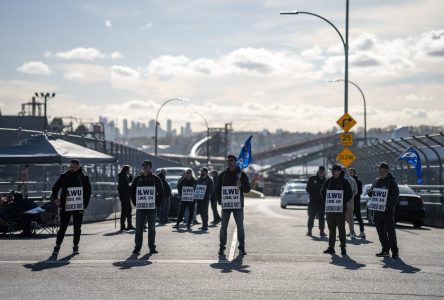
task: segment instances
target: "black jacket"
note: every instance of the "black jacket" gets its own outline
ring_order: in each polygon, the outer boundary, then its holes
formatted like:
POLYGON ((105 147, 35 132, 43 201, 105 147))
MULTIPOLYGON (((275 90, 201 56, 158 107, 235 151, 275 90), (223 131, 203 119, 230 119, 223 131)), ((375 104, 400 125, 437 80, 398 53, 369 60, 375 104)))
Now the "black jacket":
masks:
POLYGON ((129 199, 131 195, 130 183, 132 182, 132 176, 127 176, 127 174, 123 173, 119 173, 118 176, 118 193, 121 200, 124 199, 129 199))
POLYGON ((324 201, 322 201, 321 193, 320 192, 323 184, 326 180, 326 177, 320 177, 319 174, 314 175, 316 176, 311 176, 308 181, 307 183, 306 190, 309 194, 310 203, 308 204, 311 206, 319 207, 324 205, 324 201))
POLYGON ((207 187, 205 192, 204 199, 196 201, 209 201, 213 194, 213 180, 208 176, 205 178, 199 177, 196 182, 196 185, 206 185, 206 187, 207 187))
POLYGON ((88 207, 91 195, 91 185, 88 177, 83 171, 81 167, 79 170, 75 172, 67 171, 60 175, 60 176, 52 188, 52 198, 56 199, 59 191, 61 188, 60 198, 62 206, 61 207, 62 210, 65 210, 66 201, 67 189, 71 187, 83 187, 83 200, 84 210, 88 207))
POLYGON ((362 181, 358 178, 359 177, 355 175, 354 177, 353 175, 353 178, 355 181, 357 185, 358 190, 358 194, 355 196, 354 197, 354 201, 356 202, 360 202, 362 191, 362 181))
POLYGON ((177 186, 179 196, 180 200, 182 196, 182 187, 186 186, 187 187, 192 187, 194 188, 196 184, 196 180, 193 176, 189 181, 186 177, 183 177, 179 179, 177 186))
MULTIPOLYGON (((388 189, 387 201, 386 206, 385 213, 394 213, 397 204, 399 199, 399 188, 397 183, 394 177, 390 172, 386 178, 376 178, 372 185, 372 188, 379 188, 388 189)), ((382 213, 384 212, 375 211, 375 213, 382 213)), ((369 193, 369 196, 371 196, 371 193, 369 193)))
POLYGON ((163 200, 164 194, 163 186, 161 181, 159 177, 151 173, 147 176, 144 176, 143 173, 142 174, 137 176, 133 181, 131 187, 131 200, 134 206, 136 206, 136 197, 137 187, 140 186, 155 186, 156 197, 155 202, 156 207, 158 208, 163 200))
POLYGON ((243 193, 248 193, 251 189, 247 175, 243 172, 237 167, 234 171, 231 171, 227 168, 226 170, 219 174, 218 182, 216 190, 216 199, 221 206, 222 194, 222 186, 237 186, 238 176, 240 173, 240 181, 241 185, 240 190, 242 193, 240 193, 241 201, 241 207, 244 208, 244 197, 243 193))
POLYGON ((172 191, 170 186, 166 180, 165 175, 161 173, 157 176, 161 179, 164 191, 164 197, 170 197, 172 195, 172 191))
POLYGON ((321 193, 323 201, 325 207, 326 196, 327 190, 343 190, 343 211, 345 214, 347 206, 347 202, 351 200, 353 197, 353 192, 350 183, 341 175, 340 177, 336 179, 333 177, 331 177, 325 181, 321 189, 321 193))

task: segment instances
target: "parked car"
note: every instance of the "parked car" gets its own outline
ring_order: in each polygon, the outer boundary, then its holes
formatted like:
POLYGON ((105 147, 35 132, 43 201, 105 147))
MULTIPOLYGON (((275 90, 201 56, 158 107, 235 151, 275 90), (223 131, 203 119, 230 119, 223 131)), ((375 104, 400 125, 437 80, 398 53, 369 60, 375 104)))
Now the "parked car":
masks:
MULTIPOLYGON (((172 191, 172 195, 170 199, 170 207, 168 215, 169 217, 174 219, 177 218, 180 205, 180 201, 179 194, 177 188, 177 184, 179 180, 188 168, 184 167, 166 167, 164 168, 157 168, 155 172, 158 175, 162 169, 165 169, 167 171, 166 180, 170 186, 172 191)), ((192 170, 193 177, 195 177, 194 171, 192 170)))
MULTIPOLYGON (((400 193, 398 203, 395 209, 395 222, 411 222, 415 228, 419 228, 423 225, 425 217, 425 209, 423 201, 421 197, 417 194, 407 185, 399 185, 399 189, 400 193)), ((361 214, 367 218, 369 225, 374 225, 374 216, 373 211, 367 209, 367 204, 369 197, 367 194, 368 190, 371 186, 371 184, 367 184, 363 186, 363 193, 361 196, 361 214)))
POLYGON ((306 191, 306 183, 297 182, 289 181, 284 187, 282 192, 280 196, 281 200, 281 208, 285 209, 289 205, 309 205, 309 195, 306 191))

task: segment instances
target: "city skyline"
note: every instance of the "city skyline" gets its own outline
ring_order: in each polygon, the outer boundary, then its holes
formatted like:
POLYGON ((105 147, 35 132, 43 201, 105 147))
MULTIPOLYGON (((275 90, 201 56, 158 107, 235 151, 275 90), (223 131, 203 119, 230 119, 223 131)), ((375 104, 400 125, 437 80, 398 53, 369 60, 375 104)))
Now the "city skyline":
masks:
MULTIPOLYGON (((0 107, 3 114, 17 114, 22 102, 30 101, 35 92, 56 92, 56 98, 48 100, 48 116, 53 117, 71 115, 78 118, 98 120, 100 114, 121 124, 124 118, 130 121, 146 122, 155 118, 156 111, 165 100, 175 97, 189 98, 187 103, 171 103, 160 112, 159 122, 163 124, 169 119, 173 120, 173 128, 190 121, 193 131, 204 130, 205 125, 195 111, 204 115, 211 127, 219 127, 230 121, 236 130, 283 130, 316 132, 331 129, 343 111, 343 83, 326 83, 330 79, 343 78, 343 50, 337 34, 325 22, 309 16, 280 16, 278 12, 298 9, 317 13, 331 20, 344 35, 345 5, 344 0, 324 1, 240 1, 172 1, 160 4, 153 1, 132 1, 130 6, 116 1, 70 1, 56 2, 47 0, 38 2, 28 1, 1 2, 0 34, 5 45, 0 54, 0 107)), ((444 116, 442 97, 444 93, 444 28, 441 24, 442 3, 437 0, 390 0, 350 2, 350 57, 349 78, 362 88, 367 98, 368 128, 392 125, 442 125, 444 116)), ((349 85, 349 111, 358 122, 357 127, 363 127, 362 97, 356 89, 349 85)))

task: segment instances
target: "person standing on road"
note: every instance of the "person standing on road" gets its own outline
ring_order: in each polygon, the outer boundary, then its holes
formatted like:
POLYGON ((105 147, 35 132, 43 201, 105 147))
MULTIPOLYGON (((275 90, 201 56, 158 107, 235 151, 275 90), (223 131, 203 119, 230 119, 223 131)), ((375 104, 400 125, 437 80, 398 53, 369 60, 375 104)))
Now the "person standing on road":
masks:
POLYGON ((307 225, 308 229, 307 236, 312 236, 312 229, 314 225, 314 220, 316 215, 318 215, 320 234, 321 237, 326 236, 324 231, 325 227, 325 204, 322 198, 320 193, 322 186, 326 179, 325 176, 325 166, 319 166, 317 174, 314 176, 310 177, 307 183, 306 190, 309 194, 308 217, 308 221, 307 225))
POLYGON ((365 239, 366 237, 364 230, 364 224, 361 215, 361 201, 362 187, 362 183, 357 174, 356 169, 350 167, 349 171, 350 175, 355 181, 357 185, 358 192, 356 196, 354 198, 354 214, 358 222, 360 228, 360 232, 359 237, 365 239))
POLYGON ((70 161, 69 169, 60 176, 52 188, 52 192, 51 197, 60 208, 60 223, 55 246, 52 255, 57 257, 72 215, 73 219, 74 231, 73 244, 73 254, 79 254, 79 244, 81 233, 81 227, 83 219, 83 212, 88 206, 91 195, 91 185, 88 176, 85 174, 80 166, 79 160, 75 159, 70 161), (61 189, 60 198, 58 195, 61 189))
POLYGON ((208 175, 208 169, 204 167, 201 170, 200 176, 197 180, 195 188, 195 199, 197 203, 197 209, 201 216, 202 220, 202 227, 198 228, 205 232, 208 230, 208 209, 210 198, 213 194, 213 183, 212 179, 208 175))
POLYGON ((159 178, 161 179, 164 191, 164 197, 162 202, 161 203, 160 208, 159 225, 164 225, 169 222, 169 217, 168 219, 169 214, 170 202, 170 198, 172 194, 172 191, 170 186, 166 180, 166 176, 167 172, 165 169, 161 169, 160 173, 159 174, 159 178))
POLYGON ((180 223, 184 217, 185 211, 188 207, 187 230, 191 230, 191 225, 193 218, 195 206, 194 193, 194 189, 196 184, 196 180, 193 176, 191 169, 186 169, 185 176, 180 179, 177 185, 179 196, 181 200, 177 221, 176 225, 172 228, 179 229, 180 223))
POLYGON ((321 189, 321 194, 325 202, 325 209, 329 231, 329 246, 323 253, 334 254, 335 250, 334 248, 336 240, 336 227, 338 228, 341 251, 341 255, 346 255, 346 243, 345 220, 345 214, 347 206, 347 201, 351 200, 353 196, 353 193, 349 182, 345 179, 343 177, 341 173, 341 167, 338 165, 334 165, 331 170, 333 175, 325 181, 321 189))
POLYGON ((156 219, 156 210, 160 205, 163 199, 164 193, 162 182, 158 177, 152 173, 152 162, 148 160, 145 160, 142 165, 143 169, 141 174, 135 178, 131 186, 131 199, 136 208, 136 222, 135 243, 135 247, 133 251, 133 255, 139 255, 142 247, 144 226, 147 220, 148 222, 148 240, 149 252, 152 254, 158 253, 155 243, 156 229, 155 225, 156 219))
POLYGON ((356 236, 354 229, 354 220, 353 216, 354 210, 354 197, 358 194, 358 190, 357 185, 355 181, 351 176, 348 171, 347 167, 342 167, 342 173, 345 179, 349 182, 352 189, 352 193, 353 193, 352 197, 348 202, 347 200, 346 220, 349 226, 349 234, 346 236, 350 236, 351 239, 354 239, 356 236))
POLYGON ((220 174, 216 193, 218 202, 222 207, 222 223, 220 233, 220 245, 218 254, 223 256, 227 240, 227 229, 231 214, 233 214, 237 227, 237 231, 239 246, 239 255, 246 255, 245 247, 244 218, 244 197, 243 193, 248 193, 251 189, 247 175, 242 171, 240 169, 236 164, 237 158, 233 155, 227 155, 227 161, 228 167, 220 174))
POLYGON ((130 173, 130 168, 128 165, 124 165, 118 175, 118 192, 121 205, 120 231, 129 230, 135 229, 132 224, 132 210, 130 196, 131 198, 131 192, 130 187, 132 180, 132 176, 130 173), (127 227, 125 227, 125 220, 127 220, 127 227))
POLYGON ((379 239, 383 250, 375 255, 379 257, 390 257, 389 251, 391 249, 392 253, 392 258, 399 259, 399 250, 397 244, 397 240, 395 226, 395 208, 399 199, 399 189, 398 185, 390 171, 389 164, 382 162, 379 166, 378 172, 380 177, 376 178, 368 192, 368 195, 373 198, 377 196, 379 204, 374 210, 375 223, 379 239))
POLYGON ((210 176, 212 177, 213 183, 213 192, 211 196, 211 207, 213 214, 213 220, 211 223, 211 224, 216 225, 221 222, 221 218, 218 211, 217 204, 216 193, 216 189, 218 181, 218 172, 214 170, 210 172, 210 176))

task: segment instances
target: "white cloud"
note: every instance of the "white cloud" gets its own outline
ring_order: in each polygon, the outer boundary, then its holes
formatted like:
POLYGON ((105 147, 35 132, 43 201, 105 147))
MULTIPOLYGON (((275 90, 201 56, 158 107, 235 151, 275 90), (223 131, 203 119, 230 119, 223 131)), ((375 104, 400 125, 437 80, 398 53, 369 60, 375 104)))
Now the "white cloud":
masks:
POLYGON ((105 26, 108 28, 112 28, 112 24, 110 20, 106 20, 105 22, 105 26))
POLYGON ((79 47, 68 51, 56 53, 56 57, 64 59, 73 59, 88 60, 92 61, 98 59, 102 59, 106 57, 107 56, 103 54, 98 50, 94 48, 87 48, 79 47))
POLYGON ((65 64, 58 67, 64 72, 64 78, 70 80, 86 82, 92 83, 93 82, 97 82, 109 80, 110 76, 109 75, 109 68, 100 65, 90 64, 65 64))
POLYGON ((111 79, 114 80, 136 80, 140 78, 140 72, 132 68, 124 66, 118 66, 116 65, 111 67, 111 79))
POLYGON ((113 52, 112 54, 111 52, 111 58, 114 59, 121 59, 125 57, 120 53, 118 52, 113 52))
POLYGON ((48 65, 40 61, 30 61, 25 63, 16 69, 19 71, 28 74, 48 75, 52 73, 52 72, 48 65))

